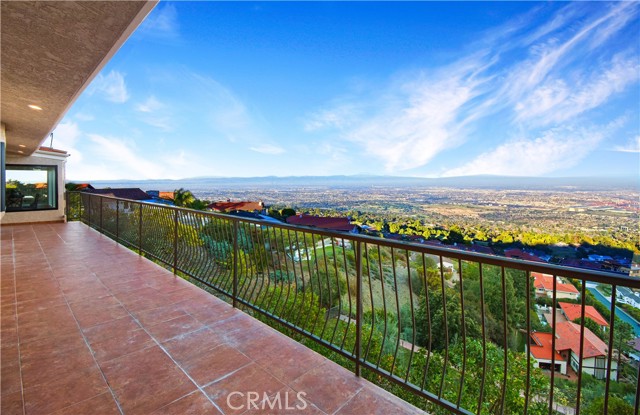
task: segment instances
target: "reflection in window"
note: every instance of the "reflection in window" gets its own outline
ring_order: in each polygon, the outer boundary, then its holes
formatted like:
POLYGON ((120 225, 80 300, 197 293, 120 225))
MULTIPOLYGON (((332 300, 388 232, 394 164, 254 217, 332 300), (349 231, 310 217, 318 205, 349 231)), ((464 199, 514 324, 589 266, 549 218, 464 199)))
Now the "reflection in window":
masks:
POLYGON ((20 211, 53 209, 57 209, 57 166, 10 165, 6 165, 6 211, 20 211))

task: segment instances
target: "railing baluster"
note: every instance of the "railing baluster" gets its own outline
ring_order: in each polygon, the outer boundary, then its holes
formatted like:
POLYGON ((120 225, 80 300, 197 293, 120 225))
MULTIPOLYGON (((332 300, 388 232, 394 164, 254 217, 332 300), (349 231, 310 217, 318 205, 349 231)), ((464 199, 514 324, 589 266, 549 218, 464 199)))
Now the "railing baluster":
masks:
POLYGON ((355 371, 356 376, 361 377, 361 349, 362 327, 363 310, 362 301, 362 251, 361 242, 357 241, 356 244, 355 260, 356 270, 356 328, 355 351, 356 364, 355 371))

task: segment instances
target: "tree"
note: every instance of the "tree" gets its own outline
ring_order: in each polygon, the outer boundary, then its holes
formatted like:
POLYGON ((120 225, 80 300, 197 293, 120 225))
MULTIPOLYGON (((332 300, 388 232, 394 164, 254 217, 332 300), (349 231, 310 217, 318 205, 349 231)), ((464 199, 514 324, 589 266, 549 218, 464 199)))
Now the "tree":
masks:
MULTIPOLYGON (((608 413, 613 414, 619 415, 626 414, 633 414, 634 410, 633 406, 629 404, 622 399, 618 397, 614 396, 608 396, 608 413)), ((604 397, 597 398, 582 411, 580 412, 584 415, 600 415, 604 413, 604 397)))
POLYGON ((176 206, 183 207, 188 207, 197 200, 189 190, 185 190, 184 188, 174 190, 174 202, 176 206))

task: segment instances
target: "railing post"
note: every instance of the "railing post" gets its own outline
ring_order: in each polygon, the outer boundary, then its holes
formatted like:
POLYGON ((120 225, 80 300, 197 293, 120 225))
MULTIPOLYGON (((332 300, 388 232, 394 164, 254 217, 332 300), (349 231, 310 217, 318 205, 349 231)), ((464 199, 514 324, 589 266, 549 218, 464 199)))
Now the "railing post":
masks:
POLYGON ((143 205, 140 203, 138 203, 139 211, 138 235, 138 245, 139 255, 142 255, 142 221, 143 217, 142 212, 143 205))
POLYGON ((174 227, 173 250, 174 255, 173 262, 173 272, 175 276, 177 274, 177 270, 178 248, 178 216, 179 212, 178 209, 175 209, 174 220, 174 227))
POLYGON ((237 220, 233 222, 233 253, 234 251, 233 260, 233 282, 232 303, 234 308, 238 307, 237 306, 237 293, 238 271, 238 232, 239 228, 238 224, 239 222, 237 220))
POLYGON ((356 328, 355 351, 356 359, 355 368, 355 373, 359 378, 361 375, 361 347, 362 325, 362 271, 362 262, 361 241, 356 241, 356 256, 355 260, 356 270, 356 328))
POLYGON ((100 212, 99 213, 99 217, 100 231, 102 232, 104 231, 103 226, 103 197, 100 197, 100 201, 99 208, 100 212))
POLYGON ((115 232, 116 237, 116 241, 119 242, 119 199, 117 199, 116 202, 116 234, 115 232))

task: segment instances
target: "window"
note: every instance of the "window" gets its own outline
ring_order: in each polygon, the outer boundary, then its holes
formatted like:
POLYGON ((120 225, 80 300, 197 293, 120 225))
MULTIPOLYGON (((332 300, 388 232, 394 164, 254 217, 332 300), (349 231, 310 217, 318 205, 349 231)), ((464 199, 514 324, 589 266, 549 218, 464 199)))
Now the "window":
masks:
POLYGON ((57 209, 58 203, 57 196, 57 166, 26 165, 6 165, 6 176, 5 190, 6 212, 19 211, 25 211, 57 209))

